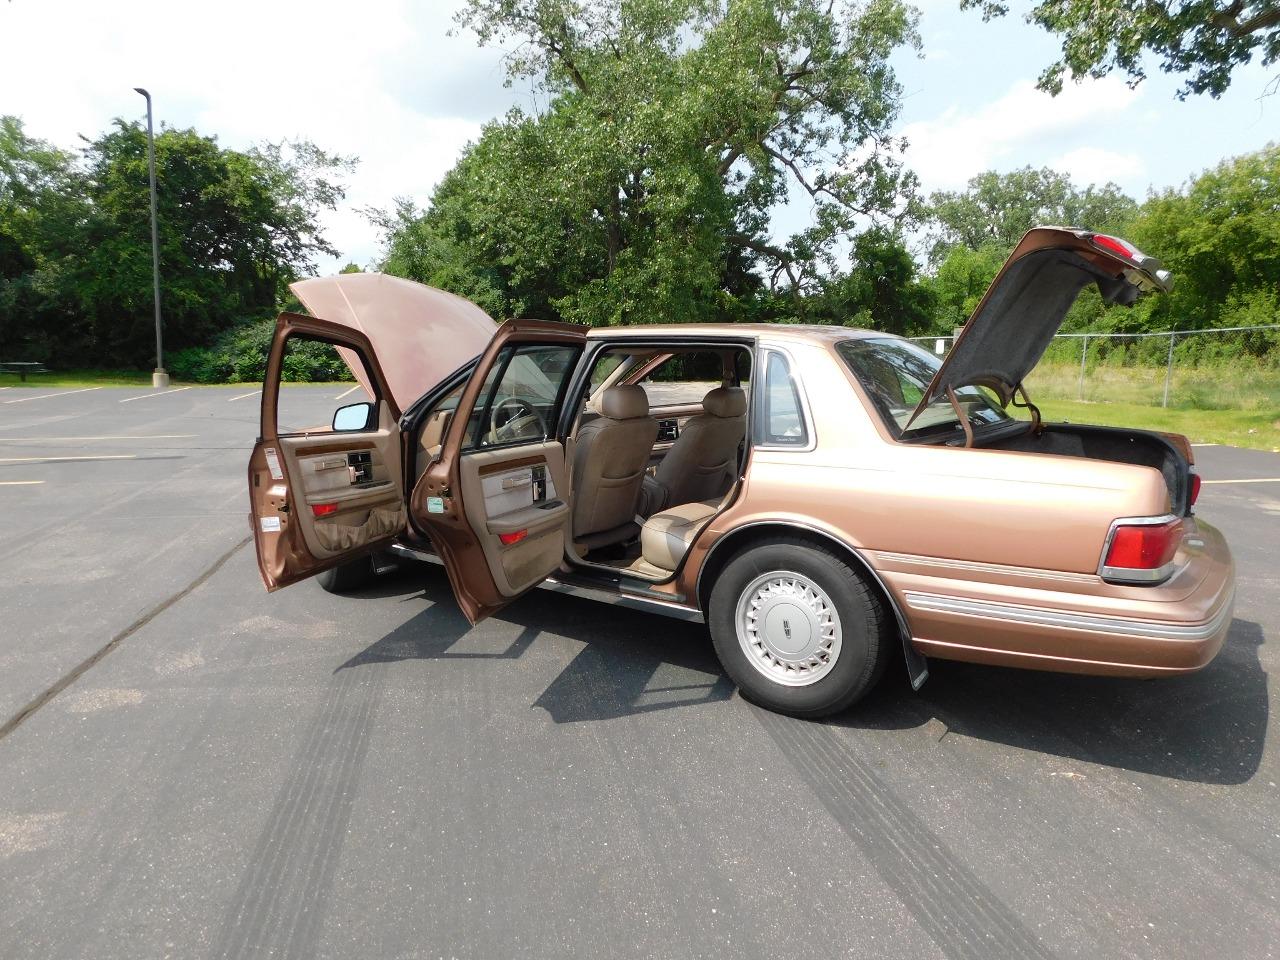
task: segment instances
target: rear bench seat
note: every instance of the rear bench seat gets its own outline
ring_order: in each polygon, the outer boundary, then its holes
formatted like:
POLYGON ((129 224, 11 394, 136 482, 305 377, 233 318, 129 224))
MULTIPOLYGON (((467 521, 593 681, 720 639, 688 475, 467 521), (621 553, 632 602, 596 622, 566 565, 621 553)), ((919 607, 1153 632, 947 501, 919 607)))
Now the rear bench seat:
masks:
POLYGON ((643 525, 640 538, 643 558, 647 563, 664 570, 673 571, 677 568, 695 537, 717 512, 721 502, 721 497, 711 500, 681 504, 654 514, 643 525))

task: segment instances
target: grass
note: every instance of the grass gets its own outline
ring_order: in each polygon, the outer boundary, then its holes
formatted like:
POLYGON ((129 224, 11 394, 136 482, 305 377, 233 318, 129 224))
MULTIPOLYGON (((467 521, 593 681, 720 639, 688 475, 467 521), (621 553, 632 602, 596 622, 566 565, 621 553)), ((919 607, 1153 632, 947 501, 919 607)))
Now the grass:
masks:
POLYGON ((1096 364, 1086 370, 1082 392, 1078 363, 1041 363, 1028 380, 1028 391, 1046 419, 1150 429, 1185 434, 1194 443, 1218 443, 1273 451, 1280 450, 1280 370, 1242 363, 1232 367, 1176 367, 1170 380, 1169 407, 1161 407, 1165 380, 1164 366, 1119 366, 1096 364))
MULTIPOLYGON (((1280 417, 1280 370, 1244 362, 1231 366, 1175 367, 1169 385, 1169 406, 1175 409, 1273 412, 1280 417)), ((1082 389, 1079 363, 1044 363, 1039 364, 1028 380, 1028 389, 1033 399, 1080 400, 1103 403, 1117 403, 1161 407, 1165 381, 1165 366, 1128 366, 1093 364, 1086 370, 1082 389)))
POLYGON ((0 373, 0 386, 62 387, 151 385, 151 373, 142 371, 68 370, 28 374, 24 384, 19 374, 14 373, 0 373))
POLYGON ((1033 398, 1047 421, 1064 421, 1111 426, 1120 426, 1184 434, 1194 443, 1215 443, 1280 452, 1280 411, 1204 410, 1156 407, 1126 403, 1082 402, 1071 400, 1040 399, 1033 393, 1033 398))

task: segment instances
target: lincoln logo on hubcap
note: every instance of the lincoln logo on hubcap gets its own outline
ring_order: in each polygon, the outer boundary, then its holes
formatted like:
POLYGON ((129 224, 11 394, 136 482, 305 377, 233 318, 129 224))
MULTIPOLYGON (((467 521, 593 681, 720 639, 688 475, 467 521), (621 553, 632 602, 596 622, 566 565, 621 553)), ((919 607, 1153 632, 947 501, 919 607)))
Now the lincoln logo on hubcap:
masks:
POLYGON ((789 639, 791 638, 791 630, 789 620, 783 619, 783 627, 786 638, 789 639))

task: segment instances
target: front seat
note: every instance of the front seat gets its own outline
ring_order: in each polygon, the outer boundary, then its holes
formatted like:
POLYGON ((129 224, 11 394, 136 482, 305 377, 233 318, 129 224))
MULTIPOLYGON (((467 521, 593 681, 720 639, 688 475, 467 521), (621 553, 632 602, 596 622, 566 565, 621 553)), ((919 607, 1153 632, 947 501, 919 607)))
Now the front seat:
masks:
POLYGON ((606 388, 600 402, 601 416, 580 427, 575 443, 573 482, 573 539, 588 550, 622 542, 635 536, 640 529, 635 521, 640 490, 657 435, 658 425, 650 416, 647 395, 641 386, 628 385, 606 388))
POLYGON ((739 387, 719 387, 708 392, 703 400, 703 413, 690 419, 683 425, 680 435, 658 466, 656 500, 652 490, 648 496, 650 510, 722 497, 732 484, 737 474, 740 447, 745 435, 746 393, 739 387))

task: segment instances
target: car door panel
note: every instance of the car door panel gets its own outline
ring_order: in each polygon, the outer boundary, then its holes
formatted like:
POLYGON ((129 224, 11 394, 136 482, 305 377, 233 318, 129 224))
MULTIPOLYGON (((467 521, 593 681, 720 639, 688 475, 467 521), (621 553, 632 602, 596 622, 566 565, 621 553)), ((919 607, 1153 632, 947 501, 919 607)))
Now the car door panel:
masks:
POLYGON ((545 442, 533 448, 521 447, 521 456, 513 457, 509 451, 476 451, 465 456, 461 465, 463 500, 471 526, 476 535, 500 594, 514 597, 537 584, 561 564, 571 511, 558 492, 566 489, 563 447, 557 442, 545 442), (546 474, 542 483, 535 484, 534 471, 546 474), (511 543, 502 543, 502 538, 521 538, 511 543))
MULTIPOLYGON (((438 457, 423 470, 410 497, 409 510, 413 525, 428 536, 444 564, 461 609, 474 624, 556 571, 563 559, 570 517, 564 447, 553 436, 483 446, 492 435, 480 423, 491 396, 481 395, 486 390, 500 390, 503 384, 491 382, 491 371, 501 380, 501 363, 508 363, 512 350, 559 345, 580 349, 585 340, 585 328, 573 325, 534 321, 514 321, 501 327, 464 388, 454 415, 448 419, 438 457)), ((550 424, 554 419, 550 408, 540 413, 550 424)), ((571 369, 561 375, 561 384, 567 384, 571 369)))
POLYGON ((379 430, 371 435, 372 439, 340 443, 293 437, 281 438, 281 447, 290 475, 298 478, 299 495, 294 498, 308 509, 300 509, 298 520, 309 549, 316 558, 326 559, 388 537, 404 527, 405 514, 398 472, 390 467, 399 440, 394 431, 379 430), (356 471, 369 479, 352 480, 356 471))
POLYGON ((259 438, 250 457, 249 484, 252 524, 260 571, 269 592, 358 557, 390 540, 406 526, 398 420, 399 411, 381 383, 381 374, 367 339, 358 331, 311 317, 283 313, 277 322, 264 380, 259 438), (338 432, 328 426, 281 434, 277 420, 282 362, 286 344, 292 337, 320 340, 339 348, 361 366, 373 385, 375 419, 366 429, 338 432))

